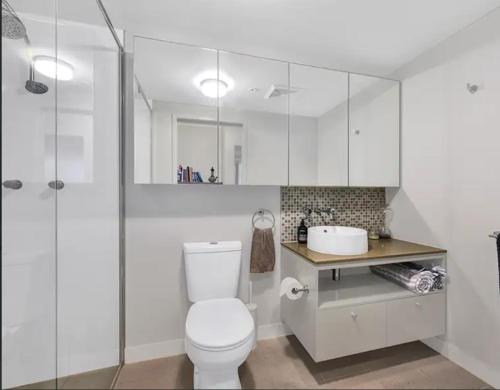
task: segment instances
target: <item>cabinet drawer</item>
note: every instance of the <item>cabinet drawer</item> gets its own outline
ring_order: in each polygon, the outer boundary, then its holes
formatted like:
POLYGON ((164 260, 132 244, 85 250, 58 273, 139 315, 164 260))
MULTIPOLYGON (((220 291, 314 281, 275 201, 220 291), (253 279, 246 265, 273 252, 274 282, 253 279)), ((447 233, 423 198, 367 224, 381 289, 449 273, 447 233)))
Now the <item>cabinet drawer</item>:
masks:
POLYGON ((397 300, 387 303, 387 337, 388 345, 393 345, 440 335, 445 332, 445 327, 446 305, 444 292, 435 294, 397 300))
POLYGON ((375 303, 371 304, 335 309, 326 309, 318 311, 317 335, 316 344, 317 348, 316 361, 321 361, 358 353, 370 350, 384 347, 386 344, 386 308, 385 303, 375 303))

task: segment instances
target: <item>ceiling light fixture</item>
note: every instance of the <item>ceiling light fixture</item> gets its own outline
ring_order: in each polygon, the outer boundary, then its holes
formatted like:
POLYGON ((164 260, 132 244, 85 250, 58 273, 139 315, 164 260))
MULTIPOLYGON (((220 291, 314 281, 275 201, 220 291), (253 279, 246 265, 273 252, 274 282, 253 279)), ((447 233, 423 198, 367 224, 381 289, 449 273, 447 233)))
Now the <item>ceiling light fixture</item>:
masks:
POLYGON ((215 79, 206 79, 200 82, 200 89, 203 94, 208 97, 212 98, 223 97, 227 94, 228 90, 228 85, 224 81, 215 79))
POLYGON ((210 98, 220 98, 225 96, 228 92, 234 88, 234 81, 229 77, 222 72, 218 73, 215 69, 215 71, 207 71, 200 74, 194 79, 194 83, 196 87, 200 90, 202 94, 210 98))
POLYGON ((41 74, 45 76, 50 78, 59 80, 66 81, 70 80, 74 78, 74 69, 72 65, 67 62, 53 57, 40 55, 42 56, 35 56, 33 59, 33 66, 36 71, 41 74))

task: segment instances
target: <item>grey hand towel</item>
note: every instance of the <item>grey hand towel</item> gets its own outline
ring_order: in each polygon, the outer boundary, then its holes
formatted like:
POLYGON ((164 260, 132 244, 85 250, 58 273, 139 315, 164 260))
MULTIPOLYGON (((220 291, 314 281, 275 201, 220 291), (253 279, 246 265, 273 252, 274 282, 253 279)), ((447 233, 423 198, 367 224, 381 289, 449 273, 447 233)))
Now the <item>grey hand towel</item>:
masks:
POLYGON ((275 250, 273 232, 271 228, 263 229, 255 228, 253 232, 250 265, 250 273, 262 273, 274 271, 275 259, 275 250))

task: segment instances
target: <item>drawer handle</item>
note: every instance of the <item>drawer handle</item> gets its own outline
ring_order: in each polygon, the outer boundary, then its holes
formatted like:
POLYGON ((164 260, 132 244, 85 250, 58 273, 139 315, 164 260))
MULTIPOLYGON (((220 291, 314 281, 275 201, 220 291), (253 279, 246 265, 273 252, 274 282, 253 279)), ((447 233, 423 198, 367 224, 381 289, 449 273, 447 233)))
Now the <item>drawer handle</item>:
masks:
POLYGON ((358 314, 354 312, 351 312, 350 314, 353 319, 356 320, 358 316, 358 314))

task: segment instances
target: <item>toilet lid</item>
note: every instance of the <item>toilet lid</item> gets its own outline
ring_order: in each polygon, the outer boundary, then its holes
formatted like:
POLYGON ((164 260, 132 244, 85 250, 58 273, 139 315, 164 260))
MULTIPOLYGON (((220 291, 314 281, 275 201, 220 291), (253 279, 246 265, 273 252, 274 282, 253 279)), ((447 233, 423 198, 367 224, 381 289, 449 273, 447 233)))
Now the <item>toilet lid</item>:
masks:
POLYGON ((214 299, 197 302, 191 306, 186 319, 186 335, 193 344, 203 349, 229 349, 245 342, 253 335, 254 325, 253 319, 248 310, 241 300, 234 298, 223 298, 221 299, 214 299))

